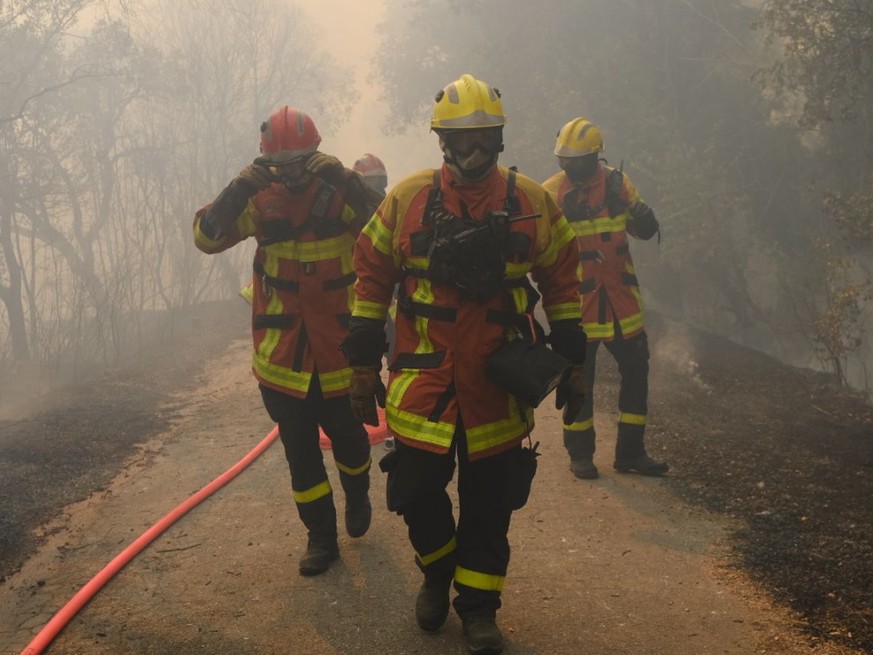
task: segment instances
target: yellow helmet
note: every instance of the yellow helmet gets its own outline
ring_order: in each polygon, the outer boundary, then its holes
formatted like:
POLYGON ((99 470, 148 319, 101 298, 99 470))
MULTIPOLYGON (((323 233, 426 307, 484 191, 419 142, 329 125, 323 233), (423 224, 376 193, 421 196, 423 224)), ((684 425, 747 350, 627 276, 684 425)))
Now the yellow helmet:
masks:
POLYGON ((508 118, 504 115, 499 90, 468 74, 464 74, 457 80, 451 83, 436 94, 431 123, 431 130, 448 129, 476 129, 500 127, 506 124, 508 118))
POLYGON ((584 117, 579 117, 565 124, 558 133, 554 154, 560 157, 579 157, 604 151, 604 145, 601 133, 598 127, 588 119, 584 117))

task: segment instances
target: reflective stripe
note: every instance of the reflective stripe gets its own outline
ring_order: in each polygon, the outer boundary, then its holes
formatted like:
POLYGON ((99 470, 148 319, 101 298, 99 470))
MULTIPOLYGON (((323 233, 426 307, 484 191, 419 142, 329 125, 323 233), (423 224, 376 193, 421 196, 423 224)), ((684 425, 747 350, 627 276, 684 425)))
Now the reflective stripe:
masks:
POLYGON ((569 431, 582 432, 592 430, 594 427, 594 422, 593 417, 587 419, 582 421, 578 421, 568 424, 564 424, 565 431, 569 431))
POLYGON ((376 250, 386 255, 392 256, 393 244, 393 232, 384 226, 377 213, 367 223, 360 234, 370 240, 376 250))
POLYGON ((606 216, 589 220, 573 222, 572 229, 577 237, 591 236, 597 234, 622 232, 626 230, 627 217, 627 213, 623 213, 612 217, 606 216))
POLYGON ((362 465, 358 467, 354 468, 349 467, 343 464, 335 459, 335 463, 338 469, 343 472, 349 475, 353 476, 362 474, 369 470, 371 466, 371 458, 367 458, 369 459, 362 465))
POLYGON ((550 323, 559 320, 572 319, 581 320, 581 306, 577 303, 565 303, 561 304, 553 305, 544 308, 547 318, 550 323))
POLYGON ((320 385, 323 392, 328 393, 340 390, 346 390, 349 386, 351 379, 352 372, 350 367, 345 367, 334 371, 323 373, 319 372, 318 375, 320 385))
POLYGON ((510 402, 510 416, 505 419, 477 426, 473 428, 465 428, 467 439, 468 454, 472 455, 483 452, 524 435, 528 432, 528 425, 533 426, 533 410, 526 407, 527 423, 524 422, 516 409, 517 403, 510 402))
POLYGON ((417 558, 423 566, 427 566, 455 551, 457 547, 457 543, 456 536, 453 536, 446 544, 434 552, 424 555, 416 553, 417 558))
MULTIPOLYGON (((339 258, 351 252, 354 247, 354 238, 349 232, 336 237, 321 240, 306 242, 290 241, 273 244, 262 248, 264 252, 279 258, 304 262, 315 262, 339 258)), ((273 277, 278 277, 278 271, 272 273, 273 277)))
MULTIPOLYGON (((387 403, 386 416, 389 427, 398 435, 416 441, 433 445, 447 450, 451 444, 455 431, 455 423, 429 421, 426 416, 420 416, 413 413, 401 410, 393 402, 387 403)), ((392 384, 392 390, 396 389, 400 377, 405 377, 410 381, 418 375, 404 373, 397 377, 392 384)))
POLYGON ((328 480, 324 480, 324 481, 306 490, 300 491, 292 490, 292 496, 295 502, 299 504, 304 504, 312 502, 332 493, 332 489, 328 480))
POLYGON ((380 320, 385 320, 389 306, 385 304, 361 300, 356 295, 352 312, 353 316, 357 317, 370 318, 380 320))
POLYGON ((311 380, 311 374, 307 372, 295 372, 288 368, 280 367, 269 362, 269 359, 262 358, 257 352, 253 356, 252 366, 256 375, 267 381, 279 386, 294 390, 305 394, 309 388, 311 380))
POLYGON ((454 578, 456 583, 461 584, 476 589, 488 591, 502 591, 505 576, 489 574, 477 572, 458 566, 456 566, 454 578))
POLYGON ((556 262, 559 251, 568 243, 574 239, 576 235, 566 220, 563 218, 551 227, 551 238, 546 249, 542 252, 537 254, 534 264, 540 267, 548 267, 552 265, 556 262))
POLYGON ((619 423, 623 423, 633 425, 646 425, 647 419, 646 415, 639 414, 635 414, 620 412, 619 417, 619 423))

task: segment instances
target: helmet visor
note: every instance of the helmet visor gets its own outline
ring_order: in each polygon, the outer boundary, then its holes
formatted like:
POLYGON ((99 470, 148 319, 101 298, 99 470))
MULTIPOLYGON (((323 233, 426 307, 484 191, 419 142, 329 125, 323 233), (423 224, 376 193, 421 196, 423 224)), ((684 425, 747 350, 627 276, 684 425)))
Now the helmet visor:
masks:
POLYGON ((489 155, 495 154, 503 151, 502 127, 495 128, 452 130, 442 131, 441 136, 446 147, 456 155, 462 157, 468 157, 478 150, 489 155))

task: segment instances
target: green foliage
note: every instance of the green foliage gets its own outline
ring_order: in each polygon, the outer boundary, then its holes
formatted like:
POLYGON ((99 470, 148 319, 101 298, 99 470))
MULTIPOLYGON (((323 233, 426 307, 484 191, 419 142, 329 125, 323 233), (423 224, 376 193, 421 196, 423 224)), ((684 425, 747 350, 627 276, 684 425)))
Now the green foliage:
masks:
POLYGON ((813 126, 836 119, 857 119, 873 98, 873 3, 856 0, 765 0, 754 26, 765 32, 769 42, 777 44, 781 50, 780 58, 758 76, 762 82, 784 97, 799 97, 802 105, 801 120, 806 125, 813 126))

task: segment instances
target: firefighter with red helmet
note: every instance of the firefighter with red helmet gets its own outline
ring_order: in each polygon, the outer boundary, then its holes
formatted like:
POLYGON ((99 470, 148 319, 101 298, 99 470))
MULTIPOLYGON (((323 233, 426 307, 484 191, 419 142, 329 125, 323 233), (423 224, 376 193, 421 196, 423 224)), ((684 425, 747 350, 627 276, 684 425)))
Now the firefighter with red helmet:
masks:
POLYGON ((378 203, 356 172, 344 168, 336 158, 317 151, 322 139, 311 117, 298 109, 283 105, 261 125, 260 156, 236 176, 213 202, 196 211, 193 228, 196 247, 209 255, 222 252, 251 237, 258 241, 253 263, 252 304, 253 368, 266 410, 279 429, 291 475, 292 496, 308 535, 307 548, 299 564, 300 575, 322 574, 339 556, 336 509, 319 442, 320 428, 331 438, 333 453, 345 499, 345 528, 351 538, 365 535, 372 519, 369 497, 370 446, 364 425, 351 412, 349 401, 350 366, 337 347, 347 334, 355 279, 352 254, 356 237, 378 203))
POLYGON ((388 180, 386 167, 380 158, 370 153, 365 153, 362 157, 355 161, 353 165, 352 170, 359 173, 367 184, 384 197, 387 191, 387 186, 388 180))
POLYGON ((643 317, 643 302, 631 255, 629 237, 647 240, 659 232, 659 225, 654 213, 622 170, 609 167, 599 158, 605 147, 600 129, 586 117, 578 117, 565 124, 558 133, 555 152, 562 170, 542 183, 562 208, 579 243, 583 324, 590 346, 585 366, 588 385, 585 402, 579 414, 564 423, 564 441, 571 460, 570 467, 577 478, 596 479, 599 473, 593 462, 595 435, 593 416, 593 390, 597 349, 601 342, 617 362, 621 378, 619 397, 619 415, 614 467, 618 471, 659 477, 669 470, 668 464, 650 458, 643 444, 647 415, 649 352, 643 317))
POLYGON ((395 352, 389 366, 386 416, 397 445, 379 464, 387 472, 388 508, 403 517, 423 580, 414 606, 419 628, 432 632, 443 626, 452 605, 462 621, 471 653, 500 653, 504 639, 495 621, 510 555, 508 532, 512 512, 525 504, 535 469, 536 448, 522 447, 534 425, 533 407, 558 383, 558 407, 575 414, 582 403, 585 348, 576 275, 578 252, 573 234, 553 199, 532 179, 497 164, 506 120, 498 90, 470 75, 464 75, 437 93, 430 127, 438 136, 444 162, 438 170, 423 170, 396 183, 362 232, 355 251, 355 301, 349 335, 342 345, 353 369, 351 399, 356 414, 371 425, 376 419, 376 403, 383 394, 380 378, 382 331, 395 286, 399 284, 395 352), (543 336, 532 317, 540 293, 551 328, 551 349, 542 346, 543 336), (459 511, 456 519, 447 487, 457 466, 459 511), (511 353, 537 353, 539 367, 518 366, 511 353), (538 392, 531 397, 520 388, 530 383, 538 392), (537 379, 532 370, 548 371, 537 379), (451 585, 457 593, 450 604, 451 585))

